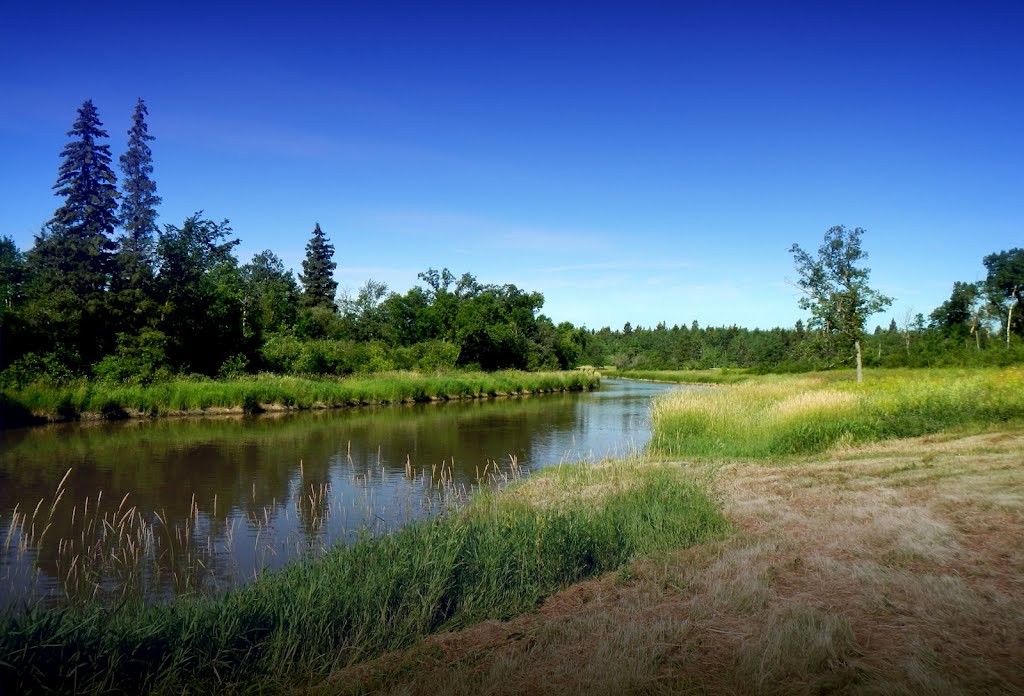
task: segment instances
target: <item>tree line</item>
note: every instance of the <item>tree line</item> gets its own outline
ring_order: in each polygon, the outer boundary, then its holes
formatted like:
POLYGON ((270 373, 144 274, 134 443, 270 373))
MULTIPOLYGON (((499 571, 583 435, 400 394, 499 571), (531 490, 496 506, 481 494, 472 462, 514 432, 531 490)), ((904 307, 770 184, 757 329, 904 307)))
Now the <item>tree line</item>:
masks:
POLYGON ((468 272, 457 279, 450 271, 429 269, 419 275, 424 284, 399 295, 372 279, 353 297, 336 298, 334 247, 318 223, 314 226, 297 280, 273 251, 265 250, 243 265, 234 253, 238 242, 227 220, 217 222, 197 213, 178 224, 157 225, 159 206, 145 102, 138 99, 124 153, 119 159, 121 182, 119 190, 106 133, 91 99, 81 106, 64 147, 54 191, 62 202, 24 253, 8 237, 0 239, 0 363, 6 384, 42 379, 58 381, 84 376, 117 381, 148 381, 181 373, 221 376, 257 371, 346 374, 357 371, 467 367, 539 369, 571 367, 578 358, 583 333, 568 324, 557 325, 540 313, 544 296, 509 285, 484 285, 468 272))
POLYGON ((864 229, 830 228, 815 255, 794 244, 790 249, 799 277, 796 284, 803 294, 799 305, 810 312, 809 321, 798 320, 794 327, 765 330, 736 327, 700 327, 695 320, 688 326, 659 324, 651 329, 627 324, 620 330, 603 329, 588 334, 582 359, 593 364, 611 364, 621 369, 660 370, 727 368, 751 368, 767 372, 793 372, 850 367, 857 367, 858 377, 862 367, 915 367, 1007 365, 1024 362, 1024 318, 1018 309, 1024 284, 1024 249, 1017 248, 990 254, 981 259, 987 275, 980 282, 955 282, 950 297, 928 315, 908 312, 899 323, 893 318, 887 326, 867 330, 867 319, 891 304, 892 300, 868 286, 869 270, 862 264, 867 255, 860 244, 864 229))
POLYGON ((1015 248, 985 256, 986 279, 979 283, 956 283, 949 299, 928 316, 919 315, 868 334, 866 319, 891 301, 868 287, 860 229, 831 228, 816 256, 792 246, 805 308, 811 312, 807 324, 769 330, 685 325, 590 330, 543 316, 543 295, 510 285, 481 284, 472 274, 430 268, 419 274, 420 284, 401 294, 371 279, 353 296, 338 297, 333 245, 318 223, 313 226, 297 278, 271 249, 242 265, 234 252, 239 243, 227 220, 217 222, 197 213, 178 224, 157 225, 159 206, 145 102, 138 99, 120 164, 120 188, 105 131, 91 99, 81 106, 62 152, 54 192, 62 202, 25 252, 6 236, 0 241, 0 382, 9 385, 38 380, 63 381, 83 376, 112 381, 145 382, 181 374, 228 376, 257 371, 333 375, 400 369, 564 369, 583 364, 652 369, 754 367, 766 370, 801 370, 856 365, 989 364, 1020 360, 1024 318, 1017 308, 1024 283, 1024 250, 1015 248))

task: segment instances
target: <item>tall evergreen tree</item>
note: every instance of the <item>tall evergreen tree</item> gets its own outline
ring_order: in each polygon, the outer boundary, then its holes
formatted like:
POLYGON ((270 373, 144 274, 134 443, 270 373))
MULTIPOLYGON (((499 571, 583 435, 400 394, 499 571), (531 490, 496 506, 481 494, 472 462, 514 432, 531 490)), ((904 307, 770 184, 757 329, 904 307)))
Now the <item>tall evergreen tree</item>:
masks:
POLYGON ((162 200, 156 194, 156 185, 151 176, 153 172, 152 151, 147 143, 155 138, 148 133, 146 118, 148 111, 143 100, 139 98, 133 115, 132 126, 129 130, 127 148, 119 160, 123 178, 119 222, 124 232, 118 241, 115 269, 112 279, 110 305, 119 331, 134 334, 156 321, 156 303, 153 298, 154 262, 157 227, 157 207, 162 200))
POLYGON ((156 208, 162 200, 156 193, 156 184, 152 178, 153 169, 152 154, 148 142, 155 139, 149 132, 145 119, 148 113, 143 99, 139 98, 133 116, 133 124, 128 133, 129 137, 127 149, 118 161, 124 176, 122 183, 122 201, 120 211, 120 223, 125 233, 120 241, 119 258, 124 284, 129 287, 137 287, 143 276, 151 275, 155 236, 158 230, 156 222, 157 214, 156 208))
POLYGON ((312 236, 306 247, 306 257, 302 264, 303 273, 299 274, 299 279, 303 287, 303 303, 310 307, 322 306, 334 310, 337 287, 337 283, 333 278, 333 273, 337 265, 333 260, 334 246, 330 243, 317 222, 312 236))
POLYGON ((108 145, 99 141, 107 137, 92 101, 87 99, 78 111, 78 117, 68 134, 72 139, 62 151, 58 178, 54 187, 56 195, 64 197, 64 201, 39 235, 28 256, 30 279, 27 289, 29 303, 25 312, 37 329, 39 347, 57 353, 69 364, 81 367, 104 354, 113 338, 108 319, 106 293, 111 278, 117 203, 116 177, 110 166, 111 157, 108 145))
POLYGON ((66 247, 65 269, 67 277, 62 280, 83 296, 103 292, 108 285, 114 244, 112 237, 117 221, 117 201, 116 176, 110 165, 111 159, 109 145, 98 141, 109 136, 103 129, 96 109, 91 100, 86 100, 78 111, 78 117, 68 135, 72 139, 62 151, 58 179, 54 187, 56 195, 65 197, 64 203, 55 212, 49 224, 48 240, 66 247))

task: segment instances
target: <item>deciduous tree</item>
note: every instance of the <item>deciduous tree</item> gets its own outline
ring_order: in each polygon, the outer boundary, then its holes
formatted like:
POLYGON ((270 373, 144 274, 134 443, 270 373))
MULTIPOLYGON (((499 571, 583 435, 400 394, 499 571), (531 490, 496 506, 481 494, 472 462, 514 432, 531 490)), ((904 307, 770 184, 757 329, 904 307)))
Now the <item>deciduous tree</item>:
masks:
POLYGON ((1005 316, 1005 339, 1008 347, 1010 344, 1011 331, 1015 325, 1022 323, 1020 318, 1014 319, 1014 311, 1019 304, 1024 287, 1024 249, 1014 248, 1009 250, 991 254, 982 259, 987 271, 985 285, 993 305, 1000 307, 1005 316))
POLYGON ((9 355, 18 333, 18 311, 21 303, 25 278, 25 256, 10 237, 0 237, 0 370, 19 355, 9 355))
POLYGON ((243 350, 242 303, 243 281, 232 249, 240 242, 228 238, 231 232, 227 220, 219 223, 201 218, 201 212, 187 218, 181 228, 168 224, 160 235, 157 246, 158 269, 156 283, 160 306, 160 319, 158 327, 168 337, 167 358, 174 368, 216 374, 225 361, 243 350))
POLYGON ((851 341, 855 349, 857 378, 858 382, 863 380, 862 341, 867 318, 890 305, 892 300, 868 286, 869 270, 861 265, 867 254, 861 247, 862 228, 847 229, 843 226, 834 226, 826 232, 824 241, 814 257, 795 243, 790 248, 798 275, 797 285, 804 294, 800 301, 800 307, 811 312, 810 325, 828 334, 839 334, 851 341))
POLYGON ((287 330, 296 323, 300 292, 292 272, 286 269, 282 260, 269 249, 255 255, 250 263, 241 268, 244 287, 243 312, 246 336, 258 344, 271 334, 287 330))

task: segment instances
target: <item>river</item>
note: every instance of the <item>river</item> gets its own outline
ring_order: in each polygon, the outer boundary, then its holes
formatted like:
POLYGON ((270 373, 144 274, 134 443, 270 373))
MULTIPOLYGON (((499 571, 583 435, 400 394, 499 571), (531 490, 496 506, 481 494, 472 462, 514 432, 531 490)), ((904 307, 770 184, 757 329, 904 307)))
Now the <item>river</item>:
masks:
POLYGON ((625 455, 644 448, 650 436, 649 413, 652 398, 671 385, 607 380, 595 391, 498 399, 240 417, 162 419, 128 422, 74 423, 0 432, 0 606, 35 597, 51 601, 66 594, 115 596, 135 592, 152 599, 190 591, 217 591, 365 534, 379 534, 440 511, 454 499, 461 499, 483 479, 500 483, 558 463, 625 455))

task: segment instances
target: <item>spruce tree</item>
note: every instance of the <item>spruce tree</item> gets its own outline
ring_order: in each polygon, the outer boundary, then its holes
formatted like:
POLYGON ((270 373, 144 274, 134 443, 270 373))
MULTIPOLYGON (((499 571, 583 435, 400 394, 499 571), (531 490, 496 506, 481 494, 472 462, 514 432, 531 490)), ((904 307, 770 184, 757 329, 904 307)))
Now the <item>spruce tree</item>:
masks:
POLYGON ((116 176, 110 165, 111 159, 109 144, 100 144, 99 140, 108 137, 91 100, 86 100, 78 111, 78 117, 68 135, 72 139, 62 151, 58 179, 54 187, 55 195, 66 197, 64 203, 55 212, 49 226, 48 240, 64 249, 63 281, 84 298, 104 292, 109 282, 114 244, 112 237, 117 221, 117 201, 116 176))
POLYGON ((153 172, 152 155, 148 142, 155 139, 149 134, 146 119, 148 111, 143 100, 139 97, 132 119, 132 126, 128 131, 127 148, 118 161, 123 175, 119 222, 124 232, 118 241, 115 268, 111 284, 110 306, 118 331, 132 336, 156 321, 156 304, 153 298, 154 288, 154 262, 157 227, 157 207, 162 200, 156 194, 156 185, 151 176, 153 172))
POLYGON ((337 265, 333 260, 334 246, 330 244, 317 222, 312 236, 306 247, 306 257, 302 264, 303 273, 299 274, 299 279, 303 287, 303 303, 309 307, 322 306, 335 311, 335 299, 337 284, 332 275, 337 265))
POLYGON ((157 229, 157 207, 162 200, 156 193, 156 184, 151 177, 153 172, 152 155, 148 142, 155 139, 149 134, 145 118, 149 114, 143 99, 139 98, 133 116, 133 124, 128 133, 129 137, 127 149, 118 161, 124 176, 122 183, 122 201, 120 209, 120 224, 124 231, 118 254, 123 277, 122 282, 128 287, 136 288, 152 272, 152 259, 157 229))
POLYGON ((29 324, 38 328, 33 343, 36 350, 51 352, 64 363, 75 368, 83 368, 102 355, 111 347, 113 333, 110 325, 106 294, 111 278, 114 244, 112 236, 117 220, 116 176, 110 166, 110 146, 100 141, 107 137, 92 101, 87 99, 78 111, 78 116, 68 134, 71 139, 62 151, 55 195, 64 197, 64 201, 38 236, 28 256, 28 269, 31 280, 27 288, 26 318, 29 324))

